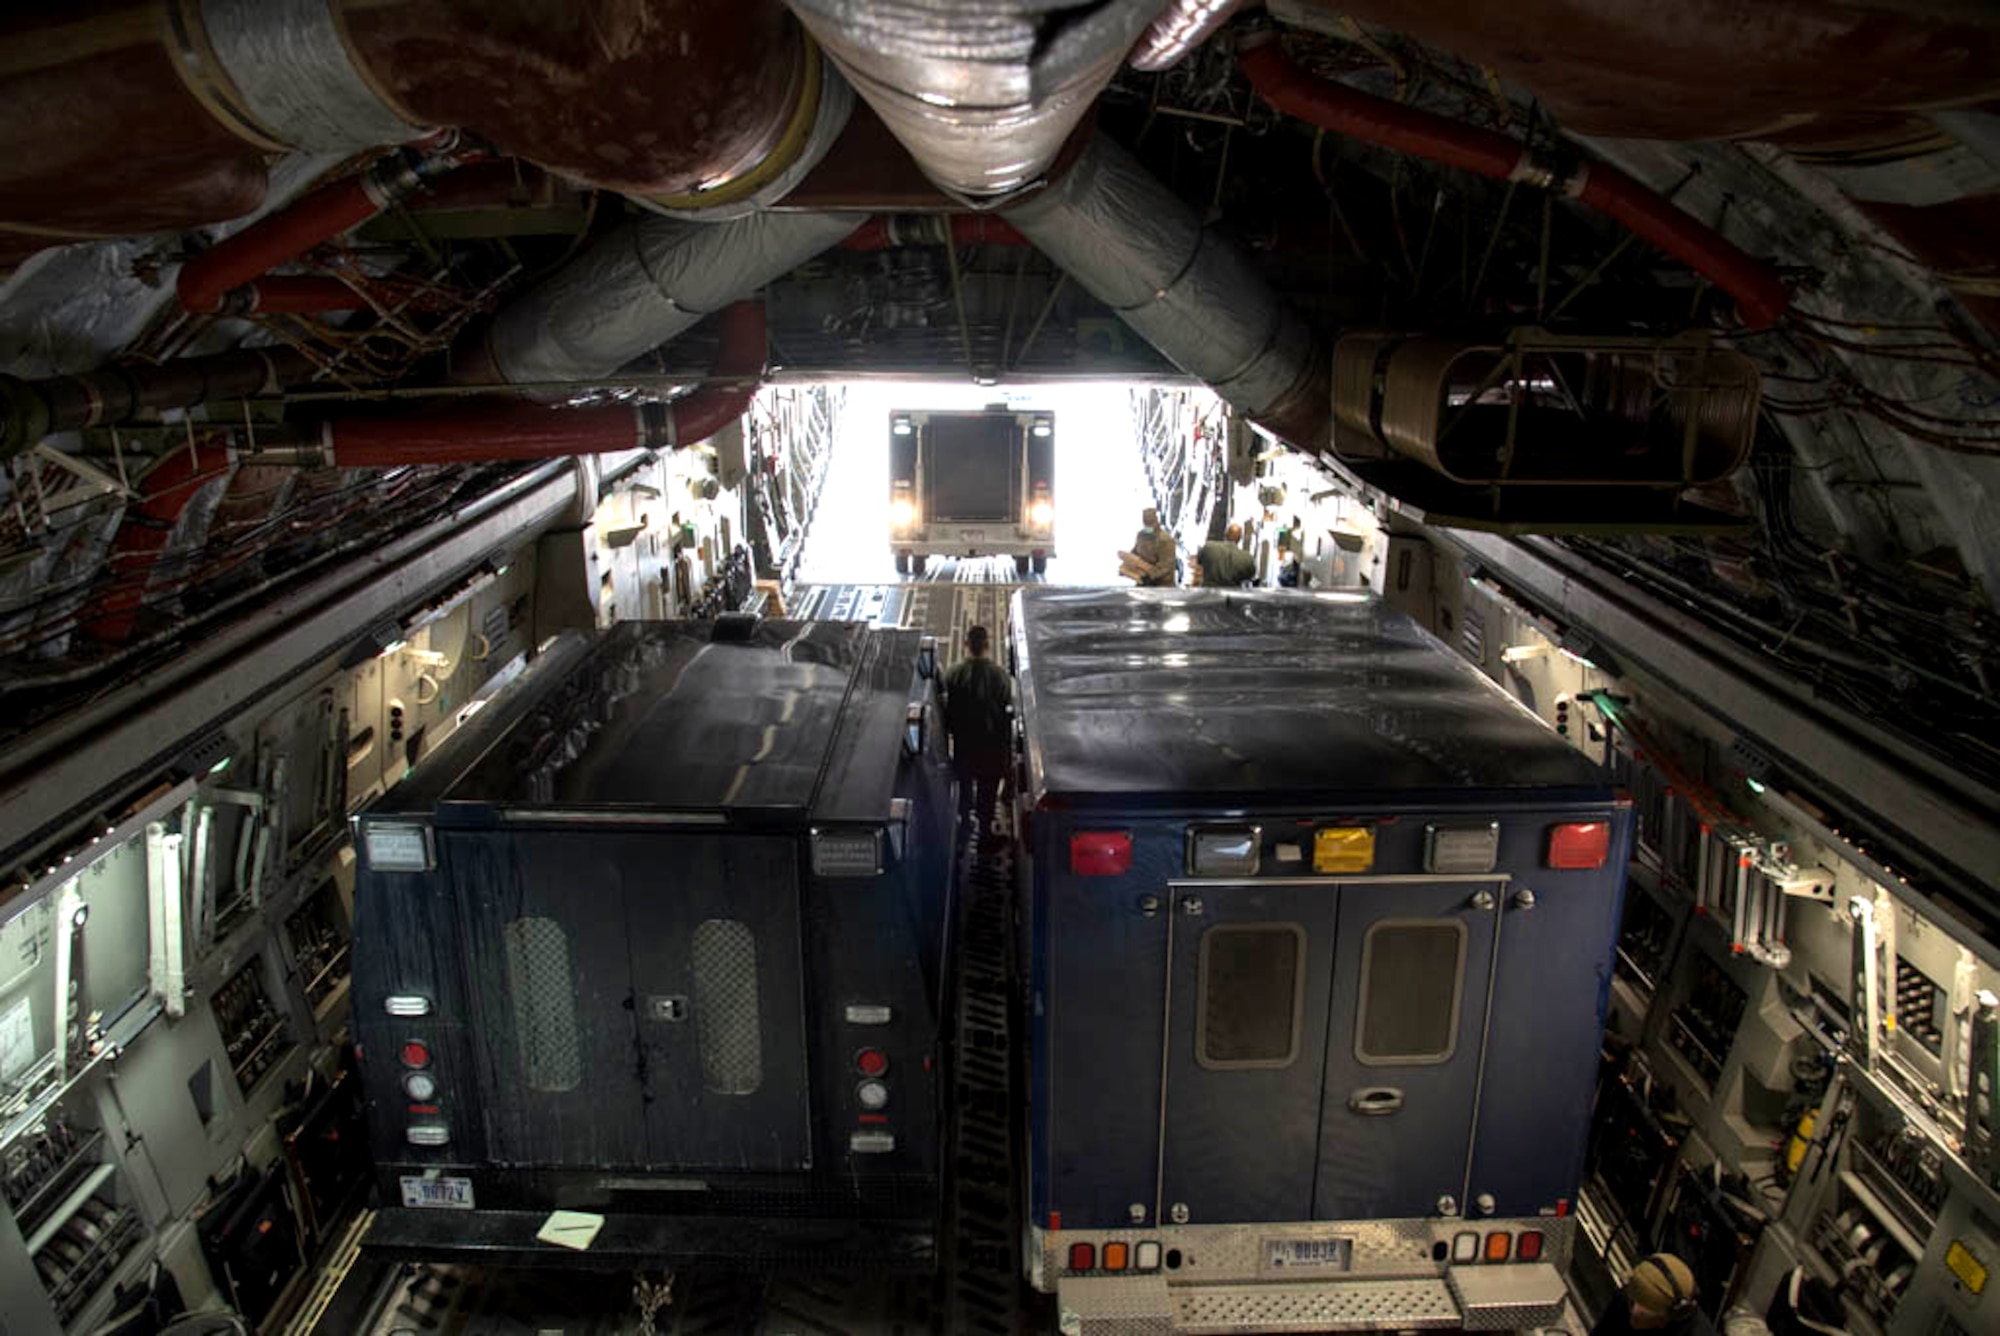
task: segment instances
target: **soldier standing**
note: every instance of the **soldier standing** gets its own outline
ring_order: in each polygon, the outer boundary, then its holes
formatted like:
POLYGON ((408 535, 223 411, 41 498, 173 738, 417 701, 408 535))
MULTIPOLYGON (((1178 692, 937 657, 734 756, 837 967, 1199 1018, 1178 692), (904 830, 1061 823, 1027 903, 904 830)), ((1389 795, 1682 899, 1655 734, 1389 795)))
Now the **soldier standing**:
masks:
POLYGON ((976 812, 981 833, 991 831, 998 788, 1009 770, 1011 734, 1009 716, 1012 691, 1008 674, 989 658, 989 634, 986 628, 975 624, 966 632, 966 654, 944 678, 944 715, 959 787, 959 814, 962 821, 969 810, 976 812))

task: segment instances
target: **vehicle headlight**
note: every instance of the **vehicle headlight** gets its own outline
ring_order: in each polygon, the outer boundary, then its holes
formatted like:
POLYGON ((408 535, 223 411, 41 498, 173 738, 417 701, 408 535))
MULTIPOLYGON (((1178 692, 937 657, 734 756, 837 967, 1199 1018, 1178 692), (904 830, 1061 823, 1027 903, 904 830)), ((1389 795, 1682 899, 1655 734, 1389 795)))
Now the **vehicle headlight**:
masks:
POLYGON ((900 528, 909 528, 915 521, 915 508, 911 499, 899 497, 893 500, 891 506, 891 516, 894 526, 900 528))
POLYGON ((1033 524, 1040 527, 1046 527, 1052 524, 1053 518, 1053 505, 1049 500, 1041 499, 1033 502, 1030 509, 1030 519, 1033 524))

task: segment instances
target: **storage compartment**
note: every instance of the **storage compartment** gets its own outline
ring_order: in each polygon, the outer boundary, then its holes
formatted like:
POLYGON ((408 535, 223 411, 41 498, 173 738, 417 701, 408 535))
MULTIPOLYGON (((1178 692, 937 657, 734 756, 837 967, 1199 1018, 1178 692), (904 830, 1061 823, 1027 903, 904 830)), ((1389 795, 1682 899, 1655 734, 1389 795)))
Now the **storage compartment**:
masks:
POLYGON ((262 957, 256 956, 239 968, 212 996, 211 1007, 234 1074, 241 1090, 247 1095, 263 1076, 277 1066, 292 1048, 284 1018, 273 1007, 263 978, 262 957))
POLYGON ((72 1323, 147 1233, 134 1203, 127 1195, 117 1165, 106 1160, 108 1151, 102 1131, 79 1126, 60 1105, 37 1123, 19 1132, 0 1155, 5 1175, 5 1196, 60 1322, 72 1323))

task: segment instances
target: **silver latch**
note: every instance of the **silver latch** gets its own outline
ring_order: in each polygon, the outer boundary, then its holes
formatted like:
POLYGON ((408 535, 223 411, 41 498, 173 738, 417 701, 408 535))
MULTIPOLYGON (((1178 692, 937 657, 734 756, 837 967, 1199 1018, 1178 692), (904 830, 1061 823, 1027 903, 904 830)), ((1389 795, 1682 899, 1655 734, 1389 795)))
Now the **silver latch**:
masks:
POLYGON ((1496 902, 1493 893, 1485 888, 1477 891, 1470 897, 1469 904, 1471 908, 1481 911, 1487 911, 1493 909, 1496 902))
POLYGON ((1201 916, 1205 911, 1205 906, 1201 897, 1191 895, 1182 898, 1181 902, 1182 912, 1187 916, 1201 916))
POLYGON ((1458 1203, 1455 1197, 1450 1195, 1443 1195, 1438 1198, 1436 1205, 1438 1214, 1447 1217, 1456 1217, 1459 1211, 1458 1203))
POLYGON ((1536 906, 1537 900, 1533 891, 1527 888, 1523 888, 1514 895, 1512 902, 1514 908, 1524 911, 1531 910, 1536 906))
POLYGON ((1185 1203, 1174 1203, 1170 1208, 1169 1214, 1171 1221, 1175 1224, 1186 1224, 1190 1216, 1189 1209, 1185 1203))

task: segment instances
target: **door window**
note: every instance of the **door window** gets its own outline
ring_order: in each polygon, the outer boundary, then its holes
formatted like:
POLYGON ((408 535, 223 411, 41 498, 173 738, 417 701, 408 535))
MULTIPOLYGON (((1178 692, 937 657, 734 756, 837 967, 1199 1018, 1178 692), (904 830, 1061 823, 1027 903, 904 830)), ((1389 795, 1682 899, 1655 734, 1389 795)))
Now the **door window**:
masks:
POLYGON ((1209 929, 1201 939, 1196 1025, 1196 1058, 1201 1067, 1215 1070, 1284 1068, 1297 1059, 1305 980, 1306 930, 1296 923, 1223 924, 1209 929))
POLYGON ((755 1093, 762 1084, 762 1054, 756 944, 748 925, 734 919, 707 919, 696 928, 691 943, 692 970, 697 1038, 705 1088, 729 1096, 755 1093))
POLYGON ((1455 1052, 1461 1005, 1467 935, 1463 923, 1452 919, 1378 921, 1367 929, 1364 942, 1355 1043, 1355 1057, 1366 1065, 1418 1065, 1447 1062, 1455 1052))
POLYGON ((561 925, 551 918, 531 916, 513 919, 503 929, 508 990, 514 1012, 514 1027, 523 1082, 533 1090, 550 1093, 574 1090, 581 1082, 581 1061, 568 938, 561 925))

